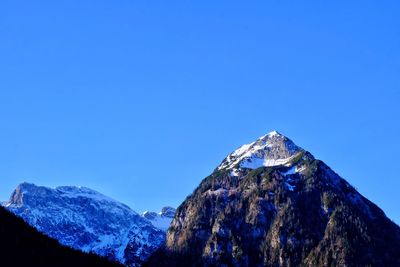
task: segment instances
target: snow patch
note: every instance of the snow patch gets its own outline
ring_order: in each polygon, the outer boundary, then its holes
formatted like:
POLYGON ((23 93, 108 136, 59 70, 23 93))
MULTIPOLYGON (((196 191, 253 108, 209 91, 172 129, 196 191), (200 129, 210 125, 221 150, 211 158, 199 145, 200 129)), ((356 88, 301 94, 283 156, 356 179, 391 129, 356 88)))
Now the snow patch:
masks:
POLYGON ((292 185, 287 182, 285 182, 286 187, 287 185, 288 190, 293 191, 295 190, 296 186, 292 185))
MULTIPOLYGON (((219 170, 224 169, 233 169, 237 166, 241 168, 255 169, 260 167, 285 166, 300 152, 304 150, 297 146, 289 139, 275 131, 270 133, 259 138, 252 143, 243 145, 234 151, 224 159, 217 169, 219 170)), ((236 177, 236 171, 230 174, 236 177)))
POLYGON ((170 207, 165 207, 158 213, 154 212, 146 211, 142 214, 142 218, 143 217, 152 223, 153 226, 165 232, 167 231, 175 214, 176 210, 174 208, 170 207))
POLYGON ((220 188, 216 190, 212 190, 210 189, 205 192, 204 195, 213 196, 226 196, 228 192, 228 190, 223 188, 220 188))

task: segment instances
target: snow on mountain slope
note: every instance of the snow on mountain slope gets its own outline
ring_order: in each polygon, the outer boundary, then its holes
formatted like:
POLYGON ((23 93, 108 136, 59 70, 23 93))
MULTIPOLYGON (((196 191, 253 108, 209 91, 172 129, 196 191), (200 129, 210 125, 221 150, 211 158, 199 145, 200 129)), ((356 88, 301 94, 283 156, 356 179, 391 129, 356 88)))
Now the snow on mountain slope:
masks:
POLYGON ((92 252, 130 266, 137 266, 165 241, 165 232, 153 226, 153 225, 127 206, 95 191, 84 187, 66 186, 58 187, 54 189, 27 183, 21 183, 12 194, 9 201, 2 203, 4 207, 22 218, 40 231, 57 240, 64 245, 87 252, 92 252))
POLYGON ((155 227, 164 231, 167 231, 174 216, 176 211, 176 209, 171 207, 163 207, 160 213, 146 211, 142 214, 142 218, 143 217, 150 221, 155 227))
POLYGON ((232 152, 213 172, 200 182, 199 186, 187 197, 177 210, 168 230, 165 245, 154 253, 147 261, 147 266, 156 267, 193 266, 194 261, 196 266, 210 267, 217 266, 400 266, 400 228, 385 216, 384 212, 366 198, 322 161, 317 159, 309 152, 298 147, 288 138, 276 132, 272 132, 232 152))
POLYGON ((226 157, 217 169, 231 169, 234 171, 238 168, 256 169, 262 166, 268 167, 275 166, 284 165, 291 161, 298 153, 303 151, 303 149, 297 146, 289 139, 276 131, 273 131, 259 138, 255 141, 249 144, 246 144, 240 147, 226 157))

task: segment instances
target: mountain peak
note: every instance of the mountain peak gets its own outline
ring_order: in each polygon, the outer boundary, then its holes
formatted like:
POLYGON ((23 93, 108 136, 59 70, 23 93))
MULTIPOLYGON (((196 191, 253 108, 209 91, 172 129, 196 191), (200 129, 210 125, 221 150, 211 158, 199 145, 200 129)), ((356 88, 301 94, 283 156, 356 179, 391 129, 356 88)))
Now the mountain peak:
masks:
POLYGON ((150 258, 148 266, 191 266, 195 261, 198 266, 395 266, 400 266, 400 228, 386 217, 383 211, 363 196, 353 187, 326 165, 323 161, 316 159, 308 152, 297 146, 288 138, 275 131, 261 137, 249 144, 244 145, 230 154, 211 175, 207 176, 179 207, 168 229, 165 247, 159 250, 150 258))
POLYGON ((34 191, 38 193, 36 194, 43 194, 42 189, 45 189, 44 188, 34 185, 36 184, 25 182, 23 182, 18 185, 12 193, 8 201, 4 202, 3 205, 7 207, 12 206, 10 205, 17 206, 22 206, 27 201, 26 196, 27 193, 34 191))
POLYGON ((30 205, 37 202, 37 198, 48 198, 52 197, 74 199, 80 198, 81 199, 90 199, 94 201, 99 201, 113 203, 119 206, 123 209, 129 209, 126 205, 115 200, 98 192, 98 191, 86 187, 80 186, 59 186, 55 188, 51 188, 43 186, 39 186, 32 183, 22 182, 16 188, 13 192, 9 200, 5 202, 5 206, 15 206, 30 205))
POLYGON ((27 182, 25 182, 25 181, 17 185, 16 190, 22 190, 20 191, 26 190, 30 190, 30 189, 38 187, 38 186, 35 185, 35 184, 27 182))
POLYGON ((281 136, 283 135, 278 132, 279 131, 274 130, 270 132, 266 135, 269 136, 271 136, 269 137, 280 135, 281 136))
POLYGON ((168 231, 167 230, 175 214, 176 210, 175 208, 168 206, 164 206, 159 213, 149 211, 145 211, 142 215, 142 217, 143 217, 150 221, 153 225, 155 227, 164 231, 168 231))
POLYGON ((217 170, 226 169, 244 168, 255 169, 264 166, 266 167, 284 165, 288 164, 293 157, 304 150, 293 143, 290 139, 276 131, 271 132, 262 136, 251 143, 243 145, 227 156, 218 167, 217 170))
POLYGON ((57 240, 64 245, 87 252, 92 252, 130 266, 138 266, 156 249, 164 242, 165 232, 153 226, 152 223, 142 217, 126 205, 87 187, 75 186, 63 186, 52 188, 26 183, 22 183, 14 190, 9 201, 2 204, 10 211, 23 218, 26 222, 47 235, 57 240))
POLYGON ((161 216, 173 218, 175 214, 176 210, 175 208, 168 206, 166 206, 162 208, 160 213, 159 213, 161 216))

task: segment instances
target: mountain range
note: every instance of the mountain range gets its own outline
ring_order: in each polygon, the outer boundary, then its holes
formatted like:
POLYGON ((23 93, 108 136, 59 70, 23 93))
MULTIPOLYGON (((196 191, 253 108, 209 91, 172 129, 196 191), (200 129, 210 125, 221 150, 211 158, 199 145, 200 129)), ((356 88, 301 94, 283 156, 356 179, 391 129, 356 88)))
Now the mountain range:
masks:
POLYGON ((363 196, 351 185, 321 161, 280 133, 273 131, 248 144, 243 145, 228 155, 199 185, 176 210, 171 207, 165 207, 158 213, 149 211, 139 214, 123 204, 86 187, 67 186, 50 188, 27 183, 20 184, 3 206, 39 231, 68 247, 85 252, 90 252, 128 266, 400 266, 400 227, 391 221, 380 208, 363 196))
POLYGON ((171 221, 174 209, 170 207, 164 208, 160 215, 156 213, 151 219, 147 219, 148 213, 142 216, 125 205, 106 196, 94 190, 85 187, 67 186, 58 187, 54 189, 23 182, 14 191, 9 200, 3 204, 8 210, 24 219, 29 224, 41 232, 57 240, 64 245, 85 252, 91 252, 129 266, 137 266, 164 242, 166 225, 171 221))

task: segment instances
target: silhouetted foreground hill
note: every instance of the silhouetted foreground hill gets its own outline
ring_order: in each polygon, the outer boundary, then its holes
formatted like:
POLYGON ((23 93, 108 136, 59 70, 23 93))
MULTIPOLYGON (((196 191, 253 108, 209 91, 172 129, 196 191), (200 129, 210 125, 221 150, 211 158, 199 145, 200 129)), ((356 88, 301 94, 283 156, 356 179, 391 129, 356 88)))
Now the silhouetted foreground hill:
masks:
POLYGON ((101 258, 93 254, 86 254, 61 245, 56 241, 40 233, 36 230, 28 225, 21 219, 1 207, 0 208, 0 266, 4 267, 13 266, 42 266, 63 267, 94 266, 98 267, 105 266, 120 266, 110 262, 107 259, 101 258))

